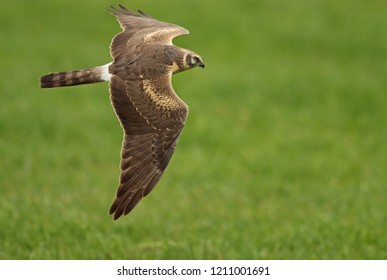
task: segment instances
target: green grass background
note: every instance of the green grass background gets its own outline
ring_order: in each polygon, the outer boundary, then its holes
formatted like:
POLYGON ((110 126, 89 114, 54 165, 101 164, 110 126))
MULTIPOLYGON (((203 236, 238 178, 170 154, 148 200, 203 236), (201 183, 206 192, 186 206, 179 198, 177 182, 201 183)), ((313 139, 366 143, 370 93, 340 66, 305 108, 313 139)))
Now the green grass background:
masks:
POLYGON ((130 215, 113 222, 107 212, 114 197, 118 181, 122 131, 110 105, 107 84, 49 90, 40 90, 38 81, 40 76, 52 71, 68 70, 104 64, 110 61, 108 46, 113 35, 120 31, 118 23, 104 10, 112 1, 51 1, 36 0, 32 1, 4 1, 0 21, 0 259, 387 259, 387 2, 383 0, 364 1, 334 0, 274 0, 122 1, 130 8, 140 8, 159 19, 179 24, 190 30, 191 34, 174 40, 175 44, 191 49, 202 55, 206 63, 206 70, 197 69, 177 75, 173 79, 175 90, 190 107, 190 115, 171 163, 157 187, 130 215))

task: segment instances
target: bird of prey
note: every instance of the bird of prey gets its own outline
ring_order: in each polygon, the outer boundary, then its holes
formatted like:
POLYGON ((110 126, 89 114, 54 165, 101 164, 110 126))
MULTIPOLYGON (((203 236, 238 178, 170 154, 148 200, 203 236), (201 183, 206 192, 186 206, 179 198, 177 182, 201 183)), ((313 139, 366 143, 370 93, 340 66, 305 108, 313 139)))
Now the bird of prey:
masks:
POLYGON ((127 215, 139 202, 142 198, 150 193, 160 179, 170 160, 187 117, 188 107, 176 94, 171 83, 172 75, 198 66, 204 68, 204 63, 201 56, 192 51, 175 46, 171 42, 176 36, 188 34, 188 30, 177 25, 159 21, 140 10, 136 13, 119 4, 119 7, 110 6, 109 12, 115 16, 123 30, 113 38, 110 47, 112 62, 105 65, 86 69, 62 72, 55 72, 41 77, 40 82, 41 88, 47 88, 79 85, 106 81, 110 83, 110 97, 112 105, 123 129, 124 134, 121 155, 121 172, 116 196, 109 211, 115 221, 122 215, 127 215))

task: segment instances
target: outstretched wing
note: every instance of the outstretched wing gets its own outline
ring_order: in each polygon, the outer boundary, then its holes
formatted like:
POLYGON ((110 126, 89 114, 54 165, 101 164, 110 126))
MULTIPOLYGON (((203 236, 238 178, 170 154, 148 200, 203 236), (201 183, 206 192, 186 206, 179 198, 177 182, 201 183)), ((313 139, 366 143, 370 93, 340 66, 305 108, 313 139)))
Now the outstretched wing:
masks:
POLYGON ((124 137, 121 158, 121 175, 116 197, 109 211, 110 215, 114 213, 114 219, 127 214, 136 206, 138 202, 152 190, 160 178, 168 164, 173 153, 180 133, 183 128, 188 112, 188 107, 175 93, 171 84, 171 72, 154 78, 139 80, 124 80, 116 75, 111 76, 110 91, 112 104, 124 130, 124 137))
POLYGON ((116 16, 123 31, 114 37, 110 46, 111 54, 114 61, 116 61, 123 55, 133 52, 133 48, 142 43, 148 41, 157 41, 163 44, 172 44, 172 39, 177 36, 190 33, 184 28, 174 24, 162 22, 151 17, 138 9, 139 14, 137 14, 120 4, 118 8, 111 6, 109 12, 116 16))

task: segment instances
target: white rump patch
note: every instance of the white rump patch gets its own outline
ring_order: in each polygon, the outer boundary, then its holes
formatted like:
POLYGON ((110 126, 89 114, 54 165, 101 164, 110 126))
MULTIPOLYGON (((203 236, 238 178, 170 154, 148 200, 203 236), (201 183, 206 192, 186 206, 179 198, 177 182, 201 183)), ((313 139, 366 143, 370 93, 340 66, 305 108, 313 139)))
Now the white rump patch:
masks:
POLYGON ((97 67, 101 70, 101 74, 100 78, 104 81, 105 81, 109 82, 111 78, 112 75, 109 72, 109 67, 112 63, 111 61, 110 63, 97 67))

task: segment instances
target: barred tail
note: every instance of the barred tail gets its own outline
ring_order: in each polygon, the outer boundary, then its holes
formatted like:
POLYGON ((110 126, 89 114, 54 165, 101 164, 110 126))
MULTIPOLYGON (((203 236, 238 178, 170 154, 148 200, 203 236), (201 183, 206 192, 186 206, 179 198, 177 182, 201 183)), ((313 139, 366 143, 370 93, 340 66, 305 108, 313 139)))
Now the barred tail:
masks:
POLYGON ((40 87, 43 88, 61 87, 66 86, 71 86, 85 84, 96 83, 106 81, 110 81, 111 76, 109 72, 109 67, 110 63, 105 65, 97 67, 85 69, 71 71, 50 73, 47 75, 41 77, 40 82, 40 87))

